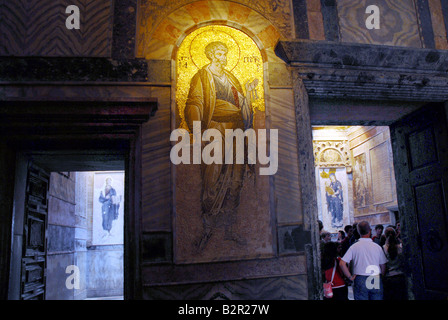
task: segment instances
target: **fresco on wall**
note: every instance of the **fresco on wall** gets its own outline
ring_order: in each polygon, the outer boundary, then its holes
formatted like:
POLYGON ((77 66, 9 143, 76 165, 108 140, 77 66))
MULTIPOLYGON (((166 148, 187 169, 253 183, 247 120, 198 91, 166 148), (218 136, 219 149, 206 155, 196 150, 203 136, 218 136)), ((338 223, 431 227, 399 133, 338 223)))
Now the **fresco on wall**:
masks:
POLYGON ((100 245, 123 244, 124 202, 124 172, 95 172, 94 177, 93 204, 92 239, 92 245, 100 245))
POLYGON ((354 157, 353 176, 354 200, 354 208, 366 207, 369 203, 368 196, 369 198, 368 185, 368 180, 366 164, 366 157, 365 153, 363 153, 354 157))
MULTIPOLYGON (((175 223, 176 261, 182 263, 251 258, 272 254, 272 231, 269 204, 269 178, 258 175, 257 164, 235 164, 222 163, 181 164, 176 166, 176 196, 175 223)), ((196 30, 186 37, 179 49, 177 57, 176 122, 190 133, 191 142, 202 137, 193 137, 194 122, 201 124, 201 132, 207 129, 217 129, 224 137, 226 129, 256 129, 265 128, 264 104, 263 67, 261 54, 254 42, 243 33, 233 28, 221 26, 210 26, 196 30)), ((201 141, 201 149, 206 148, 208 143, 201 141)))
POLYGON ((322 214, 322 220, 325 230, 331 233, 336 233, 346 225, 349 224, 348 192, 348 191, 346 167, 341 168, 319 168, 319 181, 320 197, 321 201, 320 205, 322 214))

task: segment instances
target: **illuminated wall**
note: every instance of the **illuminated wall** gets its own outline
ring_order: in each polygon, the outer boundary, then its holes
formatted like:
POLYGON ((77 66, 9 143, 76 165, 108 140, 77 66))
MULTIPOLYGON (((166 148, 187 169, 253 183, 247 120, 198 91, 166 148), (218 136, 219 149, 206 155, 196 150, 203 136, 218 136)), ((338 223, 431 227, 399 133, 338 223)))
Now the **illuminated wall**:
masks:
POLYGON ((316 173, 316 189, 318 202, 319 218, 324 223, 324 229, 332 233, 342 230, 345 225, 366 220, 372 225, 382 224, 387 225, 395 222, 393 211, 397 211, 397 199, 389 128, 382 126, 377 127, 373 126, 329 127, 315 127, 313 131, 313 137, 316 173), (331 182, 329 175, 335 173, 342 186, 342 195, 341 201, 343 212, 343 220, 341 224, 334 220, 329 204, 332 200, 328 187, 331 182))
MULTIPOLYGON (((152 123, 145 125, 143 151, 144 155, 143 202, 143 257, 145 265, 143 270, 144 298, 180 298, 224 296, 232 298, 253 296, 254 291, 261 297, 287 297, 303 300, 307 294, 305 244, 309 239, 309 225, 301 210, 298 161, 298 144, 295 118, 293 85, 287 65, 274 52, 275 45, 282 35, 291 32, 288 3, 280 3, 276 13, 269 4, 262 9, 264 16, 252 9, 251 5, 262 6, 266 3, 256 2, 247 7, 236 2, 198 1, 178 8, 165 16, 157 16, 158 24, 153 19, 154 11, 144 10, 140 13, 150 20, 140 22, 146 24, 139 39, 138 53, 149 59, 150 79, 154 84, 151 92, 158 93, 159 107, 152 123), (169 141, 170 131, 179 128, 186 128, 183 113, 192 78, 200 69, 209 63, 203 52, 204 46, 213 40, 223 41, 229 49, 226 70, 235 75, 246 93, 245 82, 259 79, 254 107, 254 129, 278 128, 278 172, 273 176, 260 176, 256 167, 256 178, 245 175, 233 228, 240 239, 225 239, 225 227, 229 221, 225 219, 202 250, 198 250, 197 242, 203 230, 201 215, 201 171, 199 165, 172 165, 169 157, 170 149, 175 143, 169 141), (202 293, 192 290, 194 283, 206 283, 207 292, 202 293), (266 17, 278 16, 279 28, 266 17)), ((149 8, 153 3, 141 3, 149 8)))

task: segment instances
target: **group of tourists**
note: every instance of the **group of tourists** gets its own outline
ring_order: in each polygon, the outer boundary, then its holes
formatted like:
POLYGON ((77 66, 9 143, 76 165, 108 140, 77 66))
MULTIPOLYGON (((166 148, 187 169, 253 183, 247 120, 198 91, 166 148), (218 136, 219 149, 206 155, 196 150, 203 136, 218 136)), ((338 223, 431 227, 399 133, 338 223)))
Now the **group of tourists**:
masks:
POLYGON ((321 232, 321 260, 322 274, 324 286, 331 294, 324 294, 324 299, 339 300, 349 300, 349 285, 353 290, 353 299, 358 300, 407 300, 406 280, 403 270, 403 257, 399 223, 395 226, 388 226, 384 229, 384 225, 377 225, 373 236, 370 224, 366 221, 345 226, 344 230, 338 231, 338 241, 332 241, 330 233, 322 230, 322 225, 319 220, 321 232))

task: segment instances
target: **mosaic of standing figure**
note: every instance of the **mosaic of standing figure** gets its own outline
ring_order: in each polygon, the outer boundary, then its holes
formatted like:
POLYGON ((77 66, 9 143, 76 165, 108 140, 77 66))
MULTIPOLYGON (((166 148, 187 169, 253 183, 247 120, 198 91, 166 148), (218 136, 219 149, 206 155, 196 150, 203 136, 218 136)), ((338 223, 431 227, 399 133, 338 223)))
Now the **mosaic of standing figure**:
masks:
MULTIPOLYGON (((219 130, 224 137, 226 129, 238 129, 245 130, 253 127, 253 112, 251 108, 250 94, 246 97, 238 80, 231 72, 226 70, 228 48, 224 43, 216 41, 208 44, 205 48, 205 53, 210 63, 201 69, 191 80, 189 93, 185 109, 185 118, 189 129, 193 132, 193 121, 199 121, 204 125, 200 128, 208 129, 213 128, 219 130)), ((244 239, 233 231, 233 226, 236 220, 236 210, 239 204, 241 190, 245 173, 248 169, 253 173, 253 165, 245 164, 220 164, 212 163, 202 165, 202 191, 201 202, 204 231, 196 245, 198 249, 202 250, 218 225, 224 225, 225 231, 225 240, 231 240, 241 244, 245 243, 244 239)), ((247 88, 255 85, 259 81, 255 79, 251 84, 247 83, 247 88)))
POLYGON ((186 247, 184 251, 178 251, 178 261, 193 262, 226 259, 230 257, 243 258, 252 254, 251 247, 260 251, 259 240, 266 244, 261 248, 261 254, 268 253, 271 247, 270 222, 268 204, 268 179, 257 175, 256 164, 248 162, 248 139, 244 141, 244 164, 237 161, 237 143, 231 145, 232 163, 228 163, 224 159, 230 148, 223 139, 218 141, 215 137, 205 137, 212 128, 224 138, 227 130, 240 130, 244 132, 249 129, 265 128, 264 113, 263 65, 261 55, 255 43, 243 33, 235 29, 222 26, 212 26, 197 30, 186 38, 179 49, 177 61, 177 112, 180 118, 179 126, 189 132, 192 146, 199 141, 202 152, 209 151, 213 158, 222 157, 221 161, 208 163, 193 161, 191 165, 181 165, 177 167, 176 180, 176 221, 178 245, 186 247), (251 231, 255 225, 261 223, 267 235, 252 235, 251 231), (184 223, 188 223, 190 228, 196 231, 186 234, 184 223), (188 208, 183 206, 184 200, 189 202, 188 208), (266 201, 263 209, 256 208, 266 201))

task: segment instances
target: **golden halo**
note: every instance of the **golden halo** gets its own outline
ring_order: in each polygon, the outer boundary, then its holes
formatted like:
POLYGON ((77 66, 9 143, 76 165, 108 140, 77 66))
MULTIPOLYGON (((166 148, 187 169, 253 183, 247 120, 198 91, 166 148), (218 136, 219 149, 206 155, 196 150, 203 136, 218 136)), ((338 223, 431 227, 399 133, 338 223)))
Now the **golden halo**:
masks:
POLYGON ((231 35, 223 31, 213 28, 202 32, 196 35, 190 44, 189 52, 191 60, 196 67, 196 68, 200 69, 209 63, 210 61, 205 54, 204 50, 206 46, 210 43, 215 41, 219 41, 223 43, 227 46, 228 50, 227 57, 227 65, 226 69, 231 71, 238 65, 240 58, 241 51, 237 42, 231 35))

